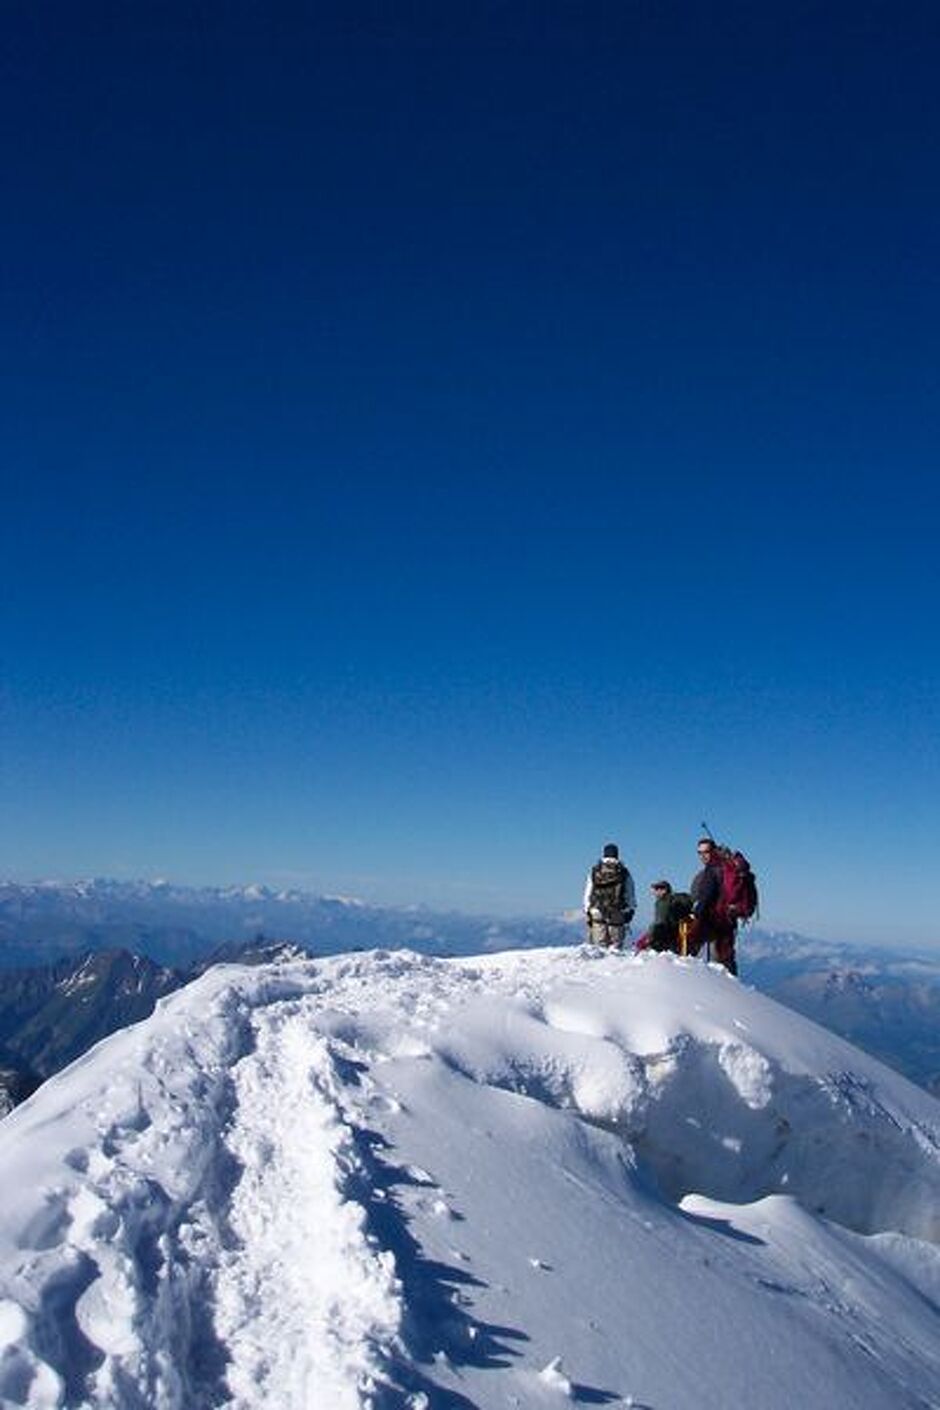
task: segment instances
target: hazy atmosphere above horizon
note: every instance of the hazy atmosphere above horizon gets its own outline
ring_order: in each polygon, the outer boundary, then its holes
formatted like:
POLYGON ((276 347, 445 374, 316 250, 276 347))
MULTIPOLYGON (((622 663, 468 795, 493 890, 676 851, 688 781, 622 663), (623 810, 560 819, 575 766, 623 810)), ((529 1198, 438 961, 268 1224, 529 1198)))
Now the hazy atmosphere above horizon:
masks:
POLYGON ((4 6, 2 304, 3 550, 0 877, 167 877, 184 884, 260 883, 492 914, 554 913, 579 906, 584 873, 606 840, 617 840, 643 895, 656 875, 688 885, 702 822, 747 853, 761 880, 763 924, 835 939, 929 946, 940 942, 933 888, 940 831, 938 591, 940 13, 931 4, 463 3, 12 3, 4 6))

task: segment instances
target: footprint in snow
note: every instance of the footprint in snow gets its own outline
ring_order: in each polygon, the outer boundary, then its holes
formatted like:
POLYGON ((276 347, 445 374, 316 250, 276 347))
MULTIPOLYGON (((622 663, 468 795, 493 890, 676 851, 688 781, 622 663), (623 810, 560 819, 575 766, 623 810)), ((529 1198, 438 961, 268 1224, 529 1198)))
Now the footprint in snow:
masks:
POLYGON ((391 1114, 400 1114, 403 1110, 402 1104, 396 1097, 380 1092, 371 1092, 368 1097, 368 1105, 373 1111, 391 1114))
POLYGON ((539 1372, 539 1380, 547 1386, 570 1398, 573 1391, 572 1383, 564 1373, 561 1356, 557 1356, 539 1372))
POLYGON ((410 1165, 405 1168, 405 1172, 415 1184, 426 1186, 433 1186, 437 1183, 432 1175, 427 1171, 421 1167, 416 1165, 410 1165))
POLYGON ((46 1193, 44 1207, 29 1220, 17 1240, 17 1247, 23 1250, 41 1252, 55 1248, 64 1243, 72 1222, 72 1217, 64 1192, 52 1190, 46 1193))
POLYGON ((141 1107, 134 1111, 127 1113, 100 1130, 100 1148, 108 1158, 114 1157, 124 1148, 136 1142, 152 1126, 152 1117, 141 1107))

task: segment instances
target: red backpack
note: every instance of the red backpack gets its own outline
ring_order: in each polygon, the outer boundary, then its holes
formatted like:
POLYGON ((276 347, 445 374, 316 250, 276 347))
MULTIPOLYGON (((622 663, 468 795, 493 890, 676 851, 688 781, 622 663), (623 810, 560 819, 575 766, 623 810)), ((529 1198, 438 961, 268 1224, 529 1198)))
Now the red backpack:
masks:
POLYGON ((749 920, 757 914, 759 901, 756 879, 748 861, 742 853, 724 846, 719 846, 715 848, 721 869, 721 892, 715 908, 716 914, 734 922, 749 920))

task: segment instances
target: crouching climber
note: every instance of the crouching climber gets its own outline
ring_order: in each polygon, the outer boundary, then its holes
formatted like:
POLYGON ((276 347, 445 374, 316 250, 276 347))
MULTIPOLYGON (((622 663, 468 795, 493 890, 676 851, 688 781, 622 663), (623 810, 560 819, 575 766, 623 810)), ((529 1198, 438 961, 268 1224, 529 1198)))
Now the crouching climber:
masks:
POLYGON ((692 907, 691 897, 687 893, 674 891, 669 880, 662 879, 652 883, 651 890, 654 906, 653 920, 650 928, 636 943, 636 950, 652 949, 661 952, 686 953, 686 939, 692 907))

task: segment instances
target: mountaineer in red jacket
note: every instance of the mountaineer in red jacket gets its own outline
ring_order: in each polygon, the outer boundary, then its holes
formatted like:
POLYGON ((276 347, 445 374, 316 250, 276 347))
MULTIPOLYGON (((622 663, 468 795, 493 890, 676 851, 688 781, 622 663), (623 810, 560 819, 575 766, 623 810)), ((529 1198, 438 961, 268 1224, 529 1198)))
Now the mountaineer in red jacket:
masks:
POLYGON ((702 837, 696 845, 702 867, 691 882, 690 893, 692 897, 694 922, 690 939, 690 952, 698 955, 703 945, 709 947, 713 959, 727 968, 731 974, 738 975, 735 949, 737 920, 725 913, 720 905, 723 885, 723 869, 717 846, 711 837, 702 837))

